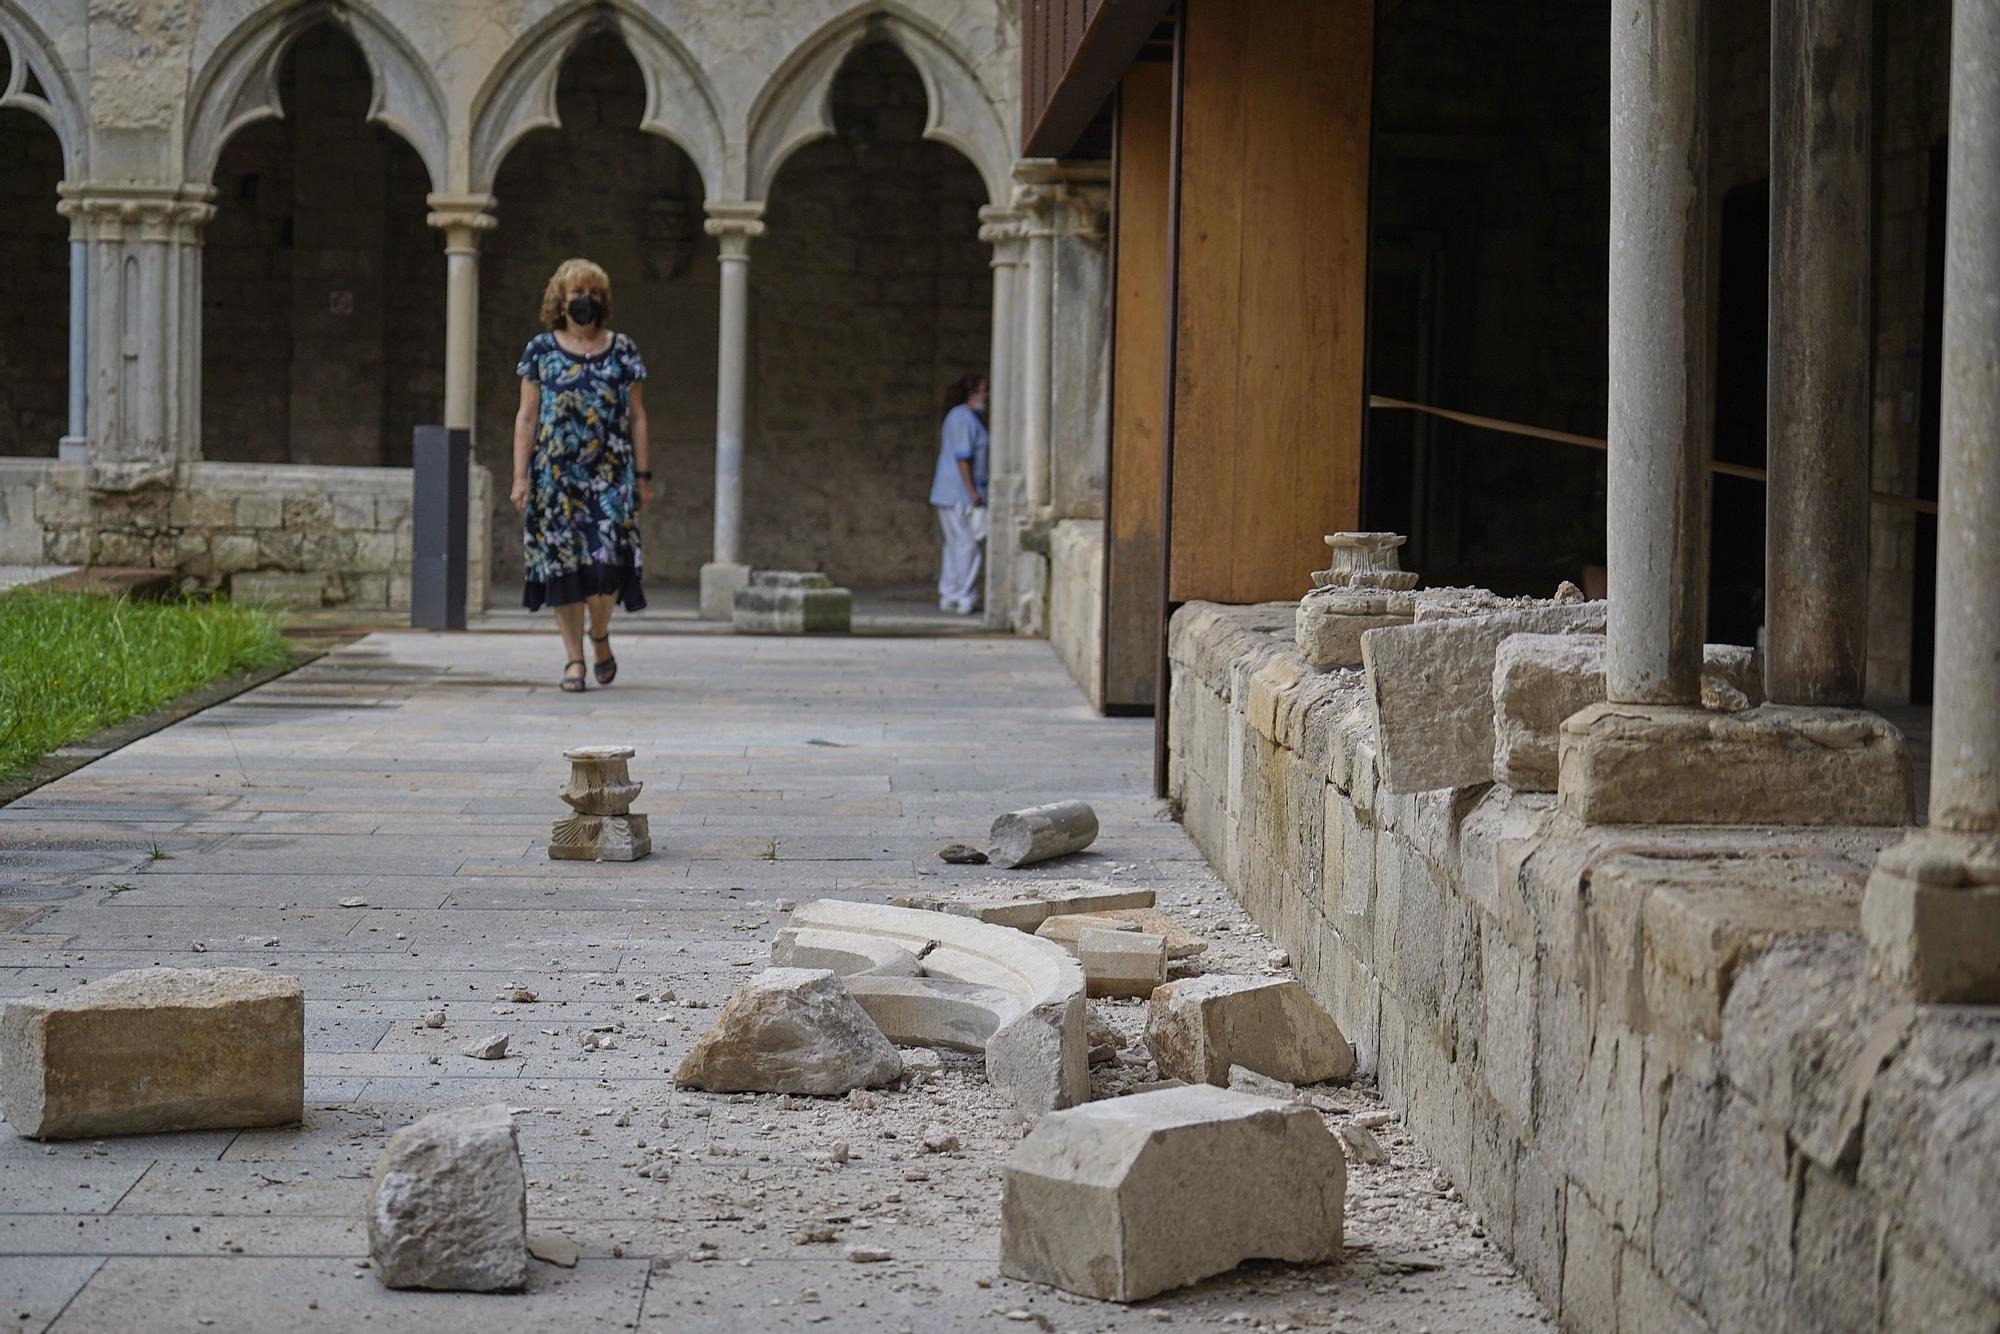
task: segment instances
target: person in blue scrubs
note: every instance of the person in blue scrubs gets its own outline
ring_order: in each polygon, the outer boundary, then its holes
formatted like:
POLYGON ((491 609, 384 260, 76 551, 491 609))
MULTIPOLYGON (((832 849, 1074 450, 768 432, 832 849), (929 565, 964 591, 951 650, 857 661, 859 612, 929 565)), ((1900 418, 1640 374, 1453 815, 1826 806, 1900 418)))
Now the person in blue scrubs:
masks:
POLYGON ((984 416, 989 394, 988 379, 980 373, 962 376, 948 389, 930 500, 938 515, 942 536, 941 566, 938 585, 940 609, 966 616, 978 610, 990 442, 984 416))

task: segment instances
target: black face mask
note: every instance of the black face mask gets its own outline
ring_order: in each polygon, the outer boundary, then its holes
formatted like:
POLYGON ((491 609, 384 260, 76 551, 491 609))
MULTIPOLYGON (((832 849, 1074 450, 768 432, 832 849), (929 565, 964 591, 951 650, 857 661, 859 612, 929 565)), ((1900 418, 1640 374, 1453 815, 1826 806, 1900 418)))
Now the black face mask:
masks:
POLYGON ((573 297, 569 300, 566 307, 566 314, 572 324, 581 327, 597 324, 602 309, 596 298, 586 295, 573 297))

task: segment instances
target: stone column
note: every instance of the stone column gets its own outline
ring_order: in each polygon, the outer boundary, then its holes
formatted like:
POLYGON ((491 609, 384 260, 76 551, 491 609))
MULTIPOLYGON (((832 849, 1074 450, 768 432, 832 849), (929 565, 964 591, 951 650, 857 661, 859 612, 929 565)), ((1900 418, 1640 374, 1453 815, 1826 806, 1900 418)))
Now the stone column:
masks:
POLYGON ((212 188, 202 183, 178 186, 86 181, 62 184, 60 208, 85 252, 85 432, 90 439, 88 484, 95 490, 122 491, 170 481, 178 464, 199 458, 200 266, 201 227, 213 215, 212 188))
POLYGON ((1863 896, 1862 923, 1873 974, 1895 994, 1922 1002, 2000 1004, 2000 666, 2000 405, 2000 177, 2000 0, 1953 0, 1940 455, 1936 640, 1929 827, 1884 852, 1863 896))
POLYGON ((58 457, 65 462, 87 462, 88 285, 89 247, 81 220, 72 217, 69 252, 67 358, 67 417, 65 434, 59 442, 58 457))
POLYGON ((1870 476, 1871 90, 1872 0, 1772 0, 1768 446, 1765 694, 1775 704, 1854 706, 1861 702, 1866 658, 1870 476))
POLYGON ((1705 273, 1708 248, 1706 0, 1614 0, 1611 27, 1608 544, 1609 604, 1607 686, 1612 701, 1677 705, 1698 703, 1703 632, 1703 434, 1707 424, 1705 273))
POLYGON ((1017 188, 1014 203, 1027 216, 1025 287, 1023 295, 1021 357, 1022 411, 1019 434, 1026 507, 1038 516, 1050 503, 1050 450, 1052 355, 1053 261, 1058 166, 1052 159, 1028 159, 1016 165, 1015 176, 1023 184, 1017 188))
POLYGON ((718 336, 713 560, 702 567, 700 578, 700 616, 712 620, 731 619, 735 591, 748 583, 749 568, 742 558, 743 472, 748 370, 749 242, 764 232, 763 203, 712 203, 707 206, 706 232, 718 239, 721 270, 718 336))
POLYGON ((498 201, 491 195, 428 195, 428 225, 443 232, 447 262, 444 426, 471 431, 475 426, 478 343, 478 262, 482 234, 498 225, 491 211, 498 201))
POLYGON ((985 572, 985 624, 992 629, 1008 629, 1013 529, 1021 501, 1018 425, 1019 393, 1016 360, 1020 330, 1016 300, 1025 234, 1025 218, 1011 209, 990 206, 981 209, 979 239, 992 247, 993 288, 989 385, 990 476, 987 497, 990 523, 985 572))

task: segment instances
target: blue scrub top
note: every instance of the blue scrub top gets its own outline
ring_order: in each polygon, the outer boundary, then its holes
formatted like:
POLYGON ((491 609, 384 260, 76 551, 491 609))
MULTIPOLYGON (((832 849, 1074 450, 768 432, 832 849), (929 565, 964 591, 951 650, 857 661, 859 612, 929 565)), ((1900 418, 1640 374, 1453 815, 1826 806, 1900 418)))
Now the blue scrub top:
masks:
POLYGON ((939 450, 929 502, 934 506, 957 507, 971 504, 958 470, 958 460, 971 460, 974 480, 982 495, 987 490, 990 440, 988 429, 977 412, 962 403, 948 413, 942 426, 939 450))

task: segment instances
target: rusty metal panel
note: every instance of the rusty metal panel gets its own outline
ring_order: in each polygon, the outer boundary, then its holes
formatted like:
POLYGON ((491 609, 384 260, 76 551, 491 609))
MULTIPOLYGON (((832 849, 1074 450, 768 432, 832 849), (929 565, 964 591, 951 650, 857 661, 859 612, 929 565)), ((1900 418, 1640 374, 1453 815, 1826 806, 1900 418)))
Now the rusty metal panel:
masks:
POLYGON ((1023 151, 1026 156, 1066 156, 1172 6, 1170 0, 1025 0, 1023 11, 1023 151))

